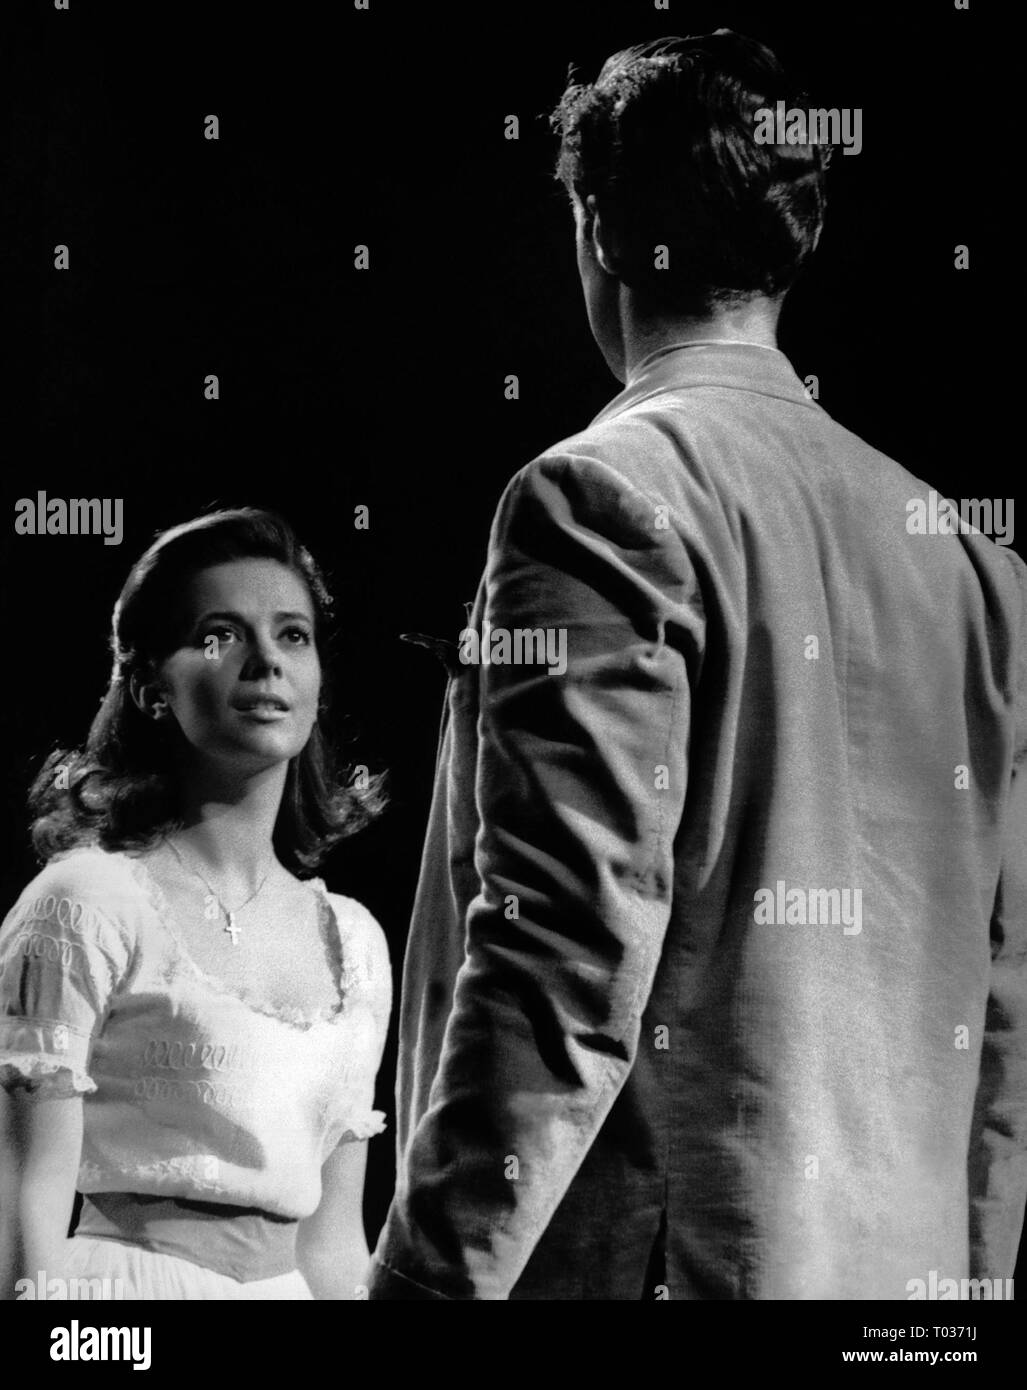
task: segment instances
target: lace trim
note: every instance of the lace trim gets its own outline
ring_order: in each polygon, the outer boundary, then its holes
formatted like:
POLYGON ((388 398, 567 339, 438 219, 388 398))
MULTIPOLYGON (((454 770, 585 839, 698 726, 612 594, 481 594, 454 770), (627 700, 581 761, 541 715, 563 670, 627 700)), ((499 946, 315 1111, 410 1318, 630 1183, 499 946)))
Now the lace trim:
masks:
POLYGON ((372 1110, 366 1116, 352 1119, 345 1127, 339 1142, 368 1139, 380 1134, 387 1128, 385 1111, 372 1110))
POLYGON ((328 934, 335 953, 337 1002, 312 1012, 280 1006, 247 990, 232 988, 202 969, 191 956, 176 927, 172 910, 161 886, 143 861, 122 851, 111 851, 127 863, 132 874, 174 945, 181 962, 195 977, 215 992, 238 1001, 253 1011, 305 1031, 320 1023, 334 1022, 345 1012, 349 995, 361 978, 360 970, 352 963, 354 928, 344 927, 330 900, 326 887, 320 878, 305 880, 314 888, 320 909, 322 927, 328 919, 334 929, 328 934))
POLYGON ((98 1088, 96 1084, 84 1071, 67 1061, 43 1054, 22 1054, 0 1053, 0 1087, 7 1089, 23 1089, 31 1093, 45 1093, 46 1097, 65 1098, 94 1093, 98 1088))

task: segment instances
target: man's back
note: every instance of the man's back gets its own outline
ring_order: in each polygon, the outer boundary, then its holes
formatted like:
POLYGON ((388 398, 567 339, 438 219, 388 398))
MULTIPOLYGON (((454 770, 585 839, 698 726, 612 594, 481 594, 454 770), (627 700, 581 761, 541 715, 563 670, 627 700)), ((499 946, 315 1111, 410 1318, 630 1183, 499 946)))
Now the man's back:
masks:
POLYGON ((719 344, 658 352, 589 427, 520 470, 500 500, 469 630, 482 635, 481 662, 455 665, 404 975, 397 1122, 399 1186, 378 1253, 380 1289, 401 1296, 640 1299, 906 1298, 945 1279, 1011 1276, 1024 1204, 1027 777, 1012 774, 1027 752, 1025 566, 980 535, 910 535, 908 503, 930 490, 832 421, 806 394, 783 354, 753 345, 719 344), (520 665, 502 641, 527 628, 566 636, 566 668, 520 665))
MULTIPOLYGON (((928 498, 928 488, 838 425, 808 399, 783 356, 757 347, 699 347, 658 356, 585 432, 551 452, 594 456, 651 499, 665 526, 678 527, 696 579, 691 605, 702 610, 705 629, 692 683, 684 809, 674 843, 674 887, 669 923, 632 1074, 517 1289, 518 1296, 643 1296, 641 1251, 666 1221, 666 1272, 648 1271, 675 1298, 907 1298, 920 1280, 1011 1275, 1025 1185, 1022 1155, 997 1172, 981 1119, 973 1120, 991 970, 991 921, 1004 844, 1022 853, 1005 878, 1005 956, 1022 956, 1026 940, 1024 796, 1010 806, 1012 748, 1027 743, 1023 690, 1025 566, 980 535, 910 535, 908 502, 928 498), (990 1199, 1013 1197, 970 1268, 970 1141, 977 1141, 979 1223, 990 1199)), ((1005 1062, 987 1057, 985 1088, 998 1088, 997 1128, 1025 1132, 1024 989, 1022 976, 1002 1002, 998 1029, 1014 1028, 1005 1062)))
POLYGON ((550 120, 561 138, 556 170, 573 210, 575 260, 590 331, 613 376, 630 384, 585 430, 548 449, 509 481, 493 520, 484 572, 452 674, 428 833, 405 963, 398 1085, 398 1184, 377 1252, 371 1297, 765 1299, 959 1297, 970 1277, 1003 1281, 1013 1273, 1027 1174, 1027 567, 980 534, 939 534, 932 490, 826 417, 776 347, 780 310, 822 237, 832 147, 823 129, 767 139, 764 116, 808 103, 766 46, 723 28, 712 34, 660 37, 610 54, 593 82, 571 80, 550 120), (935 534, 916 534, 919 506, 935 534))

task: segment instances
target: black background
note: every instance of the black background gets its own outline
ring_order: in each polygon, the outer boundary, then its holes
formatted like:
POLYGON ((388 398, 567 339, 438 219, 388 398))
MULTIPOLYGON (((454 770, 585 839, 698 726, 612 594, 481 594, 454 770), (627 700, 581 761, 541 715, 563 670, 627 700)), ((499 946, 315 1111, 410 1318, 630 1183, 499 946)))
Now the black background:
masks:
MULTIPOLYGON (((130 565, 158 531, 213 505, 267 505, 284 512, 330 573, 349 644, 334 679, 362 734, 362 759, 391 769, 394 805, 385 820, 335 853, 323 872, 329 887, 364 900, 388 931, 398 976, 428 807, 444 681, 440 664, 397 638, 410 630, 455 637, 477 582, 493 508, 507 478, 542 449, 580 428, 619 390, 590 337, 575 272, 572 216, 552 172, 556 149, 547 121, 573 62, 587 81, 610 51, 652 36, 731 27, 769 43, 817 105, 863 109, 863 152, 833 161, 827 228, 813 264, 787 303, 780 340, 800 375, 815 374, 828 412, 949 496, 1016 496, 1000 441, 989 436, 985 308, 978 125, 967 116, 985 100, 973 59, 983 49, 983 6, 963 13, 950 4, 672 4, 668 14, 645 0, 399 3, 287 5, 72 2, 64 13, 47 0, 5 0, 0 30, 3 189, 0 245, 8 284, 3 385, 5 529, 0 529, 4 674, 2 897, 9 905, 37 868, 28 847, 23 793, 47 749, 81 740, 107 683, 109 613, 130 565), (123 497, 125 541, 107 548, 98 537, 15 536, 13 504, 42 490, 52 497, 123 497), (971 271, 952 268, 957 243, 971 246, 971 271), (70 271, 52 268, 56 243, 69 245, 70 271), (370 271, 353 269, 356 244, 370 246, 370 271), (204 400, 206 374, 219 375, 221 400, 204 400), (370 530, 353 529, 355 506, 370 507, 370 530), (519 376, 520 400, 504 400, 504 377, 519 376), (204 139, 204 116, 219 116, 220 140, 204 139), (504 139, 506 115, 519 116, 520 140, 504 139)), ((372 1143, 365 1212, 373 1242, 393 1184, 391 1142, 372 1143)), ((395 1024, 377 1100, 391 1115, 395 1024)))

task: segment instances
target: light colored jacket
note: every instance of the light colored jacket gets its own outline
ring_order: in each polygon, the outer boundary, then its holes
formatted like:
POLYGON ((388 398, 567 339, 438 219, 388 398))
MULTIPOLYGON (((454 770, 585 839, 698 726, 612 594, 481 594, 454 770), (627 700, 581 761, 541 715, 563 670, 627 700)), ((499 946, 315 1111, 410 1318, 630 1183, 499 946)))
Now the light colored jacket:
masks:
POLYGON ((930 488, 833 421, 809 396, 782 353, 750 345, 701 345, 655 353, 589 427, 521 469, 503 492, 470 627, 488 638, 489 664, 454 660, 425 852, 406 957, 401 1016, 397 1192, 377 1252, 372 1298, 907 1299, 931 1279, 1011 1276, 1027 1190, 1027 568, 1012 551, 979 534, 911 533, 917 507, 933 517, 930 488), (566 669, 503 661, 502 635, 526 629, 566 633, 566 669))

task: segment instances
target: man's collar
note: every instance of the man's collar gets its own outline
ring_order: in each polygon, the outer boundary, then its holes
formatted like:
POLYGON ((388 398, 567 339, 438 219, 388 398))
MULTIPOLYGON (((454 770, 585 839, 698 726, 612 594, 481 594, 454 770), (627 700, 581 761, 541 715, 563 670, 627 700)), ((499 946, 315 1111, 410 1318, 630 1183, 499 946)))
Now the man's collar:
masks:
POLYGON ((819 409, 781 350, 753 343, 718 340, 698 340, 680 344, 670 344, 653 351, 633 367, 628 384, 593 418, 592 425, 603 422, 651 397, 667 392, 707 386, 726 387, 784 399, 819 409))

